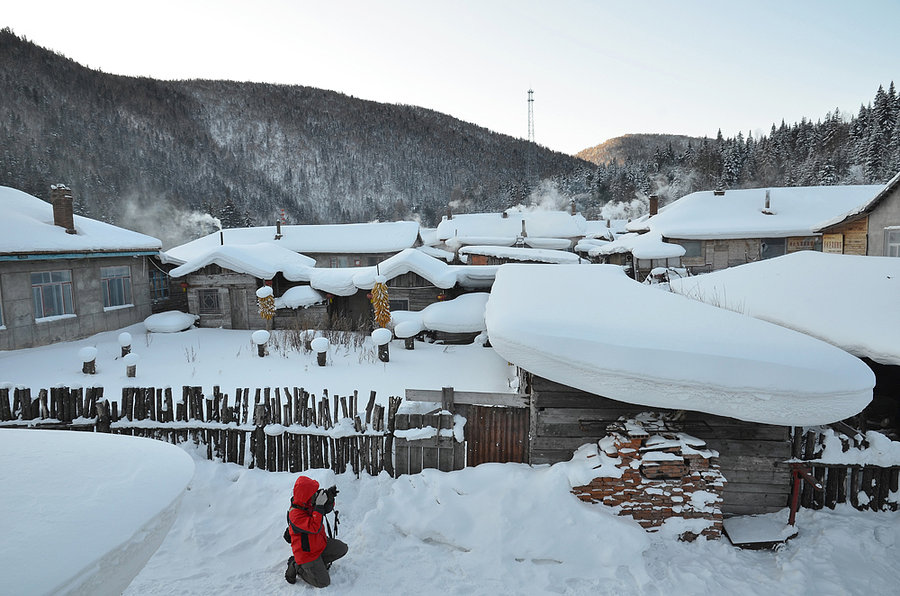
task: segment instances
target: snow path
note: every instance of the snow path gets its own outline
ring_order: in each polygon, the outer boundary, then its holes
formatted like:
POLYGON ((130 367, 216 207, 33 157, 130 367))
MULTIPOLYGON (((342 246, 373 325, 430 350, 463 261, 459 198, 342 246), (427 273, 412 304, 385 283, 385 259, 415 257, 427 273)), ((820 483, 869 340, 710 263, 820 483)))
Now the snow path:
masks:
MULTIPOLYGON (((647 535, 631 520, 613 516, 603 507, 582 503, 569 494, 565 465, 534 467, 511 464, 490 464, 450 474, 430 472, 402 478, 337 476, 341 524, 339 537, 350 545, 349 555, 334 564, 329 594, 617 594, 671 595, 676 594, 895 594, 900 571, 893 563, 900 555, 900 513, 861 513, 846 507, 818 512, 800 510, 800 535, 778 552, 739 551, 726 541, 677 543, 674 528, 647 535)), ((197 459, 195 476, 169 536, 124 594, 310 594, 308 586, 287 584, 282 576, 289 549, 282 539, 285 512, 295 474, 253 470, 197 459)), ((309 471, 309 476, 332 483, 329 471, 309 471)))

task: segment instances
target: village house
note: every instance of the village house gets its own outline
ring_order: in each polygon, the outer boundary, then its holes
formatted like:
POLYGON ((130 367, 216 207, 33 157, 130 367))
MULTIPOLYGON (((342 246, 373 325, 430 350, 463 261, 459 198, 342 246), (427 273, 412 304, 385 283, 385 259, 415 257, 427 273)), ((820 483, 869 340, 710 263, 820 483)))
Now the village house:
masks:
POLYGON ((787 506, 792 486, 792 428, 836 422, 857 415, 871 401, 874 376, 866 365, 847 352, 807 335, 637 283, 618 266, 559 266, 507 265, 499 269, 486 310, 487 333, 494 350, 520 369, 519 390, 529 401, 528 462, 533 464, 565 461, 592 444, 596 478, 573 491, 583 500, 611 505, 651 530, 673 517, 697 523, 692 532, 717 537, 727 516, 780 511, 787 506))
POLYGON ((0 187, 0 202, 4 215, 0 223, 0 349, 18 349, 78 339, 100 332, 118 329, 141 321, 151 314, 151 286, 162 289, 161 281, 165 279, 150 262, 150 257, 157 255, 161 245, 158 239, 74 214, 72 191, 63 184, 50 187, 50 203, 12 188, 0 187))
POLYGON ((664 242, 681 245, 685 251, 680 263, 694 273, 712 271, 804 250, 823 250, 821 224, 833 220, 870 203, 883 189, 883 185, 861 185, 746 189, 694 192, 628 224, 627 229, 632 232, 643 233, 652 231, 660 235, 664 242))
POLYGON ((884 186, 884 188, 869 201, 860 207, 818 227, 816 233, 822 233, 824 253, 900 257, 900 172, 884 186))
POLYGON ((859 358, 872 369, 876 380, 872 402, 850 423, 859 430, 877 429, 894 438, 900 438, 900 313, 897 306, 900 295, 900 259, 819 253, 807 251, 713 273, 670 281, 671 290, 691 298, 777 324, 815 337, 838 347, 859 358))

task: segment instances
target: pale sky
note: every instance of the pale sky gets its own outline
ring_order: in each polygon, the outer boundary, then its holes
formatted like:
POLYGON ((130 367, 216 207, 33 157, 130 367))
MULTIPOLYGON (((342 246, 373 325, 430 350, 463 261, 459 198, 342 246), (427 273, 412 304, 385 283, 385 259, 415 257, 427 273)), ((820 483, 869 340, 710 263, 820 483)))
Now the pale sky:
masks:
POLYGON ((536 142, 569 154, 626 133, 664 133, 714 136, 720 127, 725 135, 767 133, 773 122, 819 119, 835 107, 852 114, 871 100, 880 84, 900 83, 900 50, 895 31, 900 21, 900 0, 751 0, 747 1, 577 0, 530 1, 494 0, 252 0, 158 0, 140 5, 120 0, 0 0, 0 25, 87 66, 110 73, 166 79, 202 78, 308 85, 377 101, 424 106, 514 137, 527 138, 527 90, 533 88, 536 142))

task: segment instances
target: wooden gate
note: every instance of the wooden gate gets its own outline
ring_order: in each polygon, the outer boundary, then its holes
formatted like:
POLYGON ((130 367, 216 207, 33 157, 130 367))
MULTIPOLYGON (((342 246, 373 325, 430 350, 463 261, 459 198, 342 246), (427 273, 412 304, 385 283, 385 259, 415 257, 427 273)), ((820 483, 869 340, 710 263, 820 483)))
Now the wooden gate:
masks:
POLYGON ((458 408, 467 410, 466 437, 467 466, 474 466, 488 462, 505 462, 528 463, 528 447, 529 409, 522 407, 509 407, 469 405, 458 408))
MULTIPOLYGON (((465 466, 473 466, 489 462, 505 463, 510 462, 525 463, 529 461, 528 445, 529 415, 527 396, 516 394, 477 392, 458 392, 451 388, 444 388, 440 391, 426 390, 406 390, 406 401, 430 402, 441 405, 438 409, 460 415, 466 419, 464 434, 466 446, 465 466)), ((457 464, 456 469, 461 469, 462 465, 457 464)))

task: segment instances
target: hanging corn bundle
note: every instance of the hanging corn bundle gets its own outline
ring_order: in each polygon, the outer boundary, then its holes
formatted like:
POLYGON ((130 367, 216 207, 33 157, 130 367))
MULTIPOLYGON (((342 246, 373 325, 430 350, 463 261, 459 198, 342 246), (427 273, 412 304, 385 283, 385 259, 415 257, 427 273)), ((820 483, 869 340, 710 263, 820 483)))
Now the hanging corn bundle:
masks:
POLYGON ((378 275, 375 279, 375 284, 371 293, 371 299, 374 311, 375 324, 376 328, 387 328, 391 320, 386 279, 384 276, 378 275))
POLYGON ((269 286, 263 286, 256 291, 259 313, 264 320, 270 321, 274 318, 275 312, 275 301, 272 288, 269 286))

